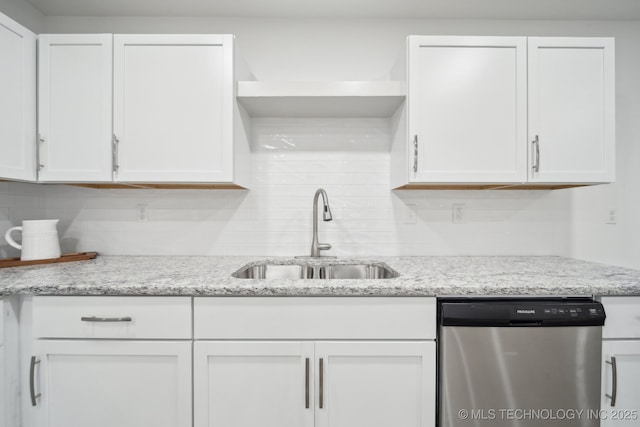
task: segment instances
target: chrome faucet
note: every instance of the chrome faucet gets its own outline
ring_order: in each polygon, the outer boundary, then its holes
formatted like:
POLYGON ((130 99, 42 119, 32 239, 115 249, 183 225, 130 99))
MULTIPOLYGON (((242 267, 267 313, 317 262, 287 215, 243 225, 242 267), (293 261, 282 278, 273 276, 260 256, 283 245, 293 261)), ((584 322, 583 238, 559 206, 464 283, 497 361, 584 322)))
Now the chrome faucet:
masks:
POLYGON ((318 238, 318 199, 320 195, 322 195, 323 201, 323 221, 332 221, 332 216, 331 211, 329 206, 328 197, 324 189, 318 189, 315 194, 313 202, 313 238, 311 248, 311 257, 320 257, 320 250, 327 250, 331 249, 331 245, 326 243, 319 243, 318 238))

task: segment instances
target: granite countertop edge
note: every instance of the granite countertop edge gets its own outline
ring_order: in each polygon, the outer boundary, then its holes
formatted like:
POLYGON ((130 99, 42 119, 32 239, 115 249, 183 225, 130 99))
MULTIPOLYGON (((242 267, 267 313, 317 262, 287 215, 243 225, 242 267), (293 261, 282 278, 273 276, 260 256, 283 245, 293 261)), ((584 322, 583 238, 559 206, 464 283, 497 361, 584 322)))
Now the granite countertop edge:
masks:
POLYGON ((640 270, 626 268, 555 256, 454 256, 356 257, 316 260, 279 257, 131 256, 98 256, 96 260, 0 269, 0 296, 17 295, 202 296, 443 296, 455 295, 538 296, 640 295, 640 270), (342 264, 357 263, 383 263, 399 273, 400 277, 389 279, 335 279, 275 280, 241 279, 232 277, 232 273, 244 266, 262 262, 281 264, 326 262, 342 264))

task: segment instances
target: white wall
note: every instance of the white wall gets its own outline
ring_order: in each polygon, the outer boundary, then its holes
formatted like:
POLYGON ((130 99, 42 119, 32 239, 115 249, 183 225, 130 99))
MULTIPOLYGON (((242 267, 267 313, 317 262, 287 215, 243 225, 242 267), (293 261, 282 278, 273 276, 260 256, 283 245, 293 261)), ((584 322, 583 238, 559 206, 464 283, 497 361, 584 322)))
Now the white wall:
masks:
POLYGON ((640 78, 640 22, 634 22, 618 26, 616 42, 617 67, 616 71, 617 145, 617 182, 612 185, 589 188, 576 189, 571 192, 571 216, 570 253, 573 257, 600 262, 640 268, 640 192, 637 186, 640 182, 640 78), (617 209, 618 219, 616 226, 605 224, 604 217, 608 208, 617 209))
MULTIPOLYGON (((7 229, 16 225, 21 225, 21 220, 38 219, 42 218, 46 215, 44 207, 45 201, 42 190, 37 186, 33 184, 20 183, 0 182, 0 258, 19 257, 20 252, 6 244, 4 238, 4 234, 7 229)), ((20 241, 20 233, 11 234, 15 240, 20 241)))
POLYGON ((0 0, 0 11, 27 28, 36 33, 40 33, 43 32, 44 20, 43 14, 41 13, 30 4, 23 0, 0 0))
POLYGON ((617 40, 618 184, 585 189, 552 191, 432 191, 392 192, 388 190, 388 127, 384 120, 254 120, 254 184, 249 192, 218 191, 96 190, 57 186, 37 187, 48 217, 59 216, 66 250, 95 250, 107 254, 233 254, 294 255, 308 252, 310 243, 312 195, 319 186, 327 189, 334 212, 334 222, 320 224, 321 240, 334 244, 335 254, 560 254, 640 268, 640 248, 637 242, 640 204, 631 187, 640 177, 633 163, 640 158, 634 143, 640 135, 637 118, 640 86, 637 48, 640 44, 640 27, 637 22, 484 21, 259 19, 237 18, 112 18, 46 17, 45 32, 196 33, 236 33, 240 53, 258 80, 356 80, 385 79, 403 53, 406 34, 431 34, 615 36, 617 40), (467 224, 451 224, 451 203, 466 203, 467 224), (604 209, 612 205, 618 209, 619 223, 613 226, 604 224, 604 209), (135 204, 149 204, 149 222, 135 222, 135 204), (418 224, 405 224, 406 209, 415 209, 418 224), (276 143, 276 149, 266 149, 267 142, 276 143))

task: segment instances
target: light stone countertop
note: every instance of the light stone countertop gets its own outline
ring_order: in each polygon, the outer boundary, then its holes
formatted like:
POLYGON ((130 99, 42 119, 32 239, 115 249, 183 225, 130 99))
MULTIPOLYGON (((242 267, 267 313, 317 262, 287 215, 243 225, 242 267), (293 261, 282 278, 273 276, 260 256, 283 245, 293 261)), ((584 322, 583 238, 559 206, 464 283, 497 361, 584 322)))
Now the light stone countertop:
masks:
POLYGON ((624 268, 553 256, 513 256, 409 257, 341 258, 327 261, 334 263, 384 263, 401 274, 395 279, 362 280, 319 280, 266 280, 233 278, 231 274, 246 264, 267 261, 274 263, 297 263, 302 261, 291 258, 264 257, 99 256, 96 260, 0 269, 0 295, 142 295, 235 296, 421 296, 464 295, 640 295, 640 270, 624 268))

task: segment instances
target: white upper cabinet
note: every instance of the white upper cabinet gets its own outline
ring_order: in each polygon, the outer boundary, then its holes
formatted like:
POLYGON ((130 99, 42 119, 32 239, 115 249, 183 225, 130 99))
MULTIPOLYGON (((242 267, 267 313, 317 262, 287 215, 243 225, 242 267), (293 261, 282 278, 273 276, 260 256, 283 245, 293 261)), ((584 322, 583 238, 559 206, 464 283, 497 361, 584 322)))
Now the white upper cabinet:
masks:
POLYGON ((111 146, 112 124, 112 34, 91 34, 87 35, 39 35, 39 99, 38 103, 39 117, 38 133, 39 147, 39 181, 84 182, 107 182, 112 180, 112 150, 111 146))
POLYGON ((0 171, 0 178, 18 180, 35 181, 36 175, 36 36, 30 31, 0 13, 0 171))
POLYGON ((39 65, 39 179, 43 182, 59 182, 159 184, 225 184, 229 189, 247 184, 250 166, 248 140, 234 95, 233 35, 134 35, 84 34, 80 35, 40 35, 39 65))
POLYGON ((408 124, 410 144, 409 182, 459 183, 478 182, 521 182, 526 180, 526 153, 525 149, 526 129, 526 37, 463 37, 411 36, 409 42, 408 124))
POLYGON ((560 188, 573 185, 613 182, 615 178, 615 104, 614 43, 612 38, 566 38, 410 36, 408 40, 408 91, 406 107, 400 109, 393 118, 395 133, 391 151, 391 188, 425 188, 479 186, 487 188, 526 184, 533 188, 560 188))
POLYGON ((115 182, 231 182, 234 178, 234 96, 233 35, 114 35, 114 114, 115 182))
POLYGON ((530 159, 529 180, 533 182, 560 182, 593 183, 611 182, 615 180, 615 83, 614 40, 610 38, 529 38, 529 121, 530 159))

